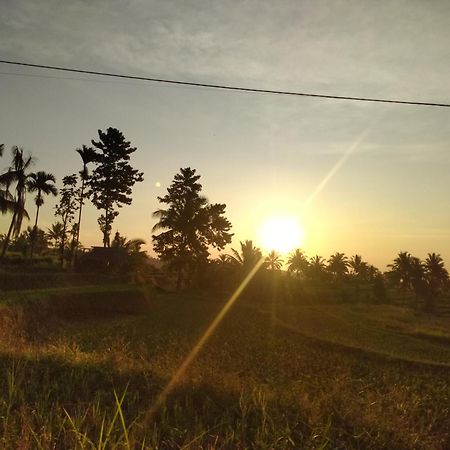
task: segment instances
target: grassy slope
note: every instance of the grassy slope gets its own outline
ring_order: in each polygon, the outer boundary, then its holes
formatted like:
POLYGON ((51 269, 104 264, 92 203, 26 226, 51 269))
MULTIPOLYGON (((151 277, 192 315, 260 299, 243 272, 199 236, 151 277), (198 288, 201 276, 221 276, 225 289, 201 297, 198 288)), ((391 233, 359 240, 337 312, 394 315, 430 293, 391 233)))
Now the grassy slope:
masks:
MULTIPOLYGON (((242 301, 231 311, 190 370, 189 376, 171 399, 169 409, 161 414, 153 431, 140 414, 147 409, 220 307, 220 303, 193 296, 158 295, 152 299, 152 313, 133 316, 84 318, 56 330, 48 343, 14 352, 3 352, 2 365, 11 375, 11 367, 19 367, 17 379, 24 375, 34 383, 39 392, 54 399, 50 406, 43 397, 16 386, 22 408, 41 403, 41 410, 31 422, 33 430, 46 430, 50 441, 90 448, 88 442, 71 441, 74 437, 61 431, 71 426, 64 418, 63 405, 77 421, 74 428, 98 439, 103 416, 112 421, 114 409, 112 390, 122 391, 129 382, 124 406, 126 423, 130 423, 128 440, 142 441, 144 435, 148 445, 170 448, 188 444, 188 448, 210 447, 293 448, 445 448, 450 442, 447 426, 450 417, 449 368, 450 347, 446 339, 447 323, 413 316, 408 311, 392 307, 366 307, 318 305, 292 306, 246 304, 242 301), (438 341, 417 337, 418 330, 425 336, 436 334, 445 339, 438 341), (82 420, 85 410, 89 418, 82 420), (383 357, 392 354, 396 359, 383 357)), ((5 443, 24 439, 23 420, 15 416, 9 420, 15 425, 3 437, 5 443)), ((124 434, 119 426, 114 435, 115 442, 124 441, 124 434)), ((29 438, 42 443, 45 436, 42 432, 29 438)), ((11 395, 4 390, 3 399, 11 395)))

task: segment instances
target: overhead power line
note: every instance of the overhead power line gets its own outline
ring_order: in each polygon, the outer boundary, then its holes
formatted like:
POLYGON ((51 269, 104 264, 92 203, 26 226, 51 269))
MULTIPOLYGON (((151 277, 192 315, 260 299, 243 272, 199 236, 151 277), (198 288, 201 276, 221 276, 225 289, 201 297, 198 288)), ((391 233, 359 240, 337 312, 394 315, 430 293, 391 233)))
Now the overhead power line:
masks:
POLYGON ((377 98, 351 96, 335 95, 278 90, 257 88, 242 87, 236 86, 215 84, 184 81, 122 74, 70 68, 66 67, 44 65, 5 60, 0 60, 0 64, 29 67, 42 69, 84 74, 126 79, 145 81, 168 84, 190 86, 205 88, 244 92, 281 95, 292 96, 297 96, 341 100, 398 104, 409 105, 424 106, 443 107, 450 108, 450 103, 445 103, 427 102, 377 98))

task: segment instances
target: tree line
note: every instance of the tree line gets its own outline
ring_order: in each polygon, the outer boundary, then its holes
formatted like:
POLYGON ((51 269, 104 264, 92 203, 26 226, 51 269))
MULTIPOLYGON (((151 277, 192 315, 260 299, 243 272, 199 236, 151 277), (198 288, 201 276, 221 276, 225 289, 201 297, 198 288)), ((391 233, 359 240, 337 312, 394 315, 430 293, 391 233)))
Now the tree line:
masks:
MULTIPOLYGON (((203 194, 199 176, 194 168, 182 168, 175 176, 165 195, 157 197, 161 207, 152 214, 157 221, 152 230, 153 249, 167 269, 176 273, 176 287, 190 286, 198 272, 204 270, 206 264, 238 269, 245 275, 257 262, 263 260, 261 270, 279 271, 286 265, 287 271, 298 279, 340 283, 352 280, 357 290, 363 283, 372 283, 381 290, 385 279, 398 286, 405 295, 412 292, 417 300, 424 300, 428 310, 434 309, 436 299, 444 293, 449 283, 449 277, 440 254, 430 253, 424 262, 406 252, 400 252, 385 275, 358 255, 348 258, 345 254, 337 252, 327 260, 318 255, 308 258, 300 248, 293 251, 284 262, 274 250, 263 258, 261 250, 254 246, 252 240, 242 241, 240 250, 231 249, 231 254, 223 254, 213 261, 210 257, 211 247, 221 251, 232 241, 231 224, 225 215, 226 205, 222 203, 210 203, 203 194)), ((98 140, 92 140, 90 145, 83 145, 76 150, 81 159, 80 170, 62 177, 62 185, 58 192, 54 175, 43 171, 31 172, 36 160, 19 147, 11 148, 11 164, 0 176, 0 212, 10 215, 9 227, 3 236, 0 259, 4 259, 7 249, 28 248, 30 260, 51 242, 59 254, 60 264, 73 261, 80 246, 83 207, 87 199, 100 211, 98 222, 104 248, 121 247, 142 256, 142 240, 128 240, 117 232, 111 240, 113 224, 121 208, 132 203, 132 187, 143 180, 144 173, 130 166, 130 157, 136 150, 118 129, 109 127, 106 131, 98 130, 98 140), (38 227, 39 215, 46 196, 56 196, 60 197, 54 211, 56 222, 45 232, 38 227), (21 234, 23 220, 31 218, 25 207, 27 193, 33 193, 35 206, 34 225, 21 234)), ((5 148, 0 145, 0 157, 5 148)))

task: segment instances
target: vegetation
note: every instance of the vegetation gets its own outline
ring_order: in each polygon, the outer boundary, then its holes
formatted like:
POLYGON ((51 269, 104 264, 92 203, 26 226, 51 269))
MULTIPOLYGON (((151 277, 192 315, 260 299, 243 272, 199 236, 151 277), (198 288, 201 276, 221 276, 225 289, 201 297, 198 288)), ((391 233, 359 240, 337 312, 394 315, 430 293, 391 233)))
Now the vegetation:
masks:
MULTIPOLYGON (((93 162, 96 166, 88 180, 89 191, 88 195, 92 197, 92 202, 97 208, 105 211, 97 221, 103 234, 103 247, 110 247, 110 237, 113 221, 119 214, 115 207, 119 208, 123 205, 128 205, 132 203, 131 193, 133 185, 137 182, 143 181, 143 174, 129 164, 130 155, 136 151, 118 129, 109 127, 105 133, 98 129, 99 141, 92 141, 95 151, 95 156, 89 155, 88 160, 93 162)), ((83 176, 83 187, 86 176, 83 176)))
POLYGON ((55 222, 45 231, 37 227, 45 195, 57 195, 55 176, 45 171, 30 172, 34 159, 13 146, 11 164, 0 177, 0 211, 11 219, 0 239, 2 264, 0 271, 0 376, 7 382, 0 384, 0 448, 148 449, 311 448, 449 449, 450 393, 450 278, 441 255, 430 252, 424 260, 402 250, 383 273, 357 254, 350 257, 337 251, 327 259, 319 255, 310 257, 299 247, 286 256, 273 251, 266 254, 250 240, 242 240, 238 249, 211 257, 212 248, 222 252, 232 240, 231 223, 225 216, 226 205, 205 199, 196 169, 180 168, 164 196, 157 197, 162 207, 152 214, 158 221, 153 228, 153 248, 159 258, 150 258, 144 249, 145 239, 129 239, 116 230, 111 240, 112 226, 121 206, 132 204, 132 187, 143 179, 143 173, 129 164, 135 150, 118 129, 99 130, 99 140, 76 150, 82 160, 82 171, 63 177, 55 212, 55 222), (88 198, 102 213, 98 220, 104 245, 82 250, 80 240, 83 206, 88 198), (36 210, 33 227, 22 230, 23 220, 29 218, 26 208, 26 193, 33 193, 36 210))
MULTIPOLYGON (((0 437, 5 448, 100 448, 282 448, 390 448, 445 449, 450 443, 448 382, 450 354, 449 318, 437 320, 401 307, 387 306, 356 307, 332 302, 283 304, 250 300, 246 295, 235 305, 162 408, 152 418, 147 414, 159 394, 222 305, 222 300, 213 294, 197 293, 173 294, 115 285, 111 288, 50 289, 15 295, 0 311, 21 325, 14 328, 17 333, 1 349, 0 369, 6 382, 1 385, 0 414, 5 418, 0 437), (136 305, 125 314, 116 308, 127 304, 136 305), (138 298, 147 298, 148 309, 141 307, 138 298), (23 304, 20 316, 9 312, 23 304), (28 312, 39 317, 37 322, 25 317, 28 312)), ((2 336, 1 344, 7 342, 8 336, 2 336)))
POLYGON ((44 200, 43 195, 48 195, 52 194, 53 196, 57 196, 57 190, 54 184, 56 181, 54 175, 47 173, 43 171, 38 171, 40 172, 30 174, 27 186, 29 192, 36 192, 35 202, 36 206, 36 213, 34 226, 32 230, 31 242, 30 259, 33 260, 33 252, 37 235, 38 229, 38 220, 40 207, 44 204, 44 200))
POLYGON ((206 198, 200 195, 203 186, 198 181, 200 177, 195 170, 188 167, 180 169, 180 173, 176 174, 172 183, 164 197, 157 197, 160 203, 168 205, 167 209, 160 209, 154 212, 153 216, 159 219, 158 223, 154 226, 152 231, 165 230, 158 234, 152 236, 154 241, 154 249, 161 259, 177 272, 177 291, 185 283, 190 284, 195 271, 206 262, 209 255, 208 248, 211 246, 221 250, 231 241, 232 235, 229 231, 232 225, 224 216, 226 204, 209 204, 206 198))

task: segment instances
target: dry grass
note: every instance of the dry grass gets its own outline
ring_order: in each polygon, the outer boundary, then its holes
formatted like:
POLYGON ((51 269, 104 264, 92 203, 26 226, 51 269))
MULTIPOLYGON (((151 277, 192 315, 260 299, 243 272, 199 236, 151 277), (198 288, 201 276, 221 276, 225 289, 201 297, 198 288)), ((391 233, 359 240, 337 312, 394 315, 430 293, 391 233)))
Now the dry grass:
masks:
MULTIPOLYGON (((201 296, 146 293, 152 298, 150 309, 131 315, 101 315, 87 307, 84 316, 61 315, 43 339, 36 341, 25 335, 13 345, 2 340, 0 366, 2 380, 0 400, 0 448, 42 448, 145 448, 158 449, 329 448, 444 449, 450 446, 449 422, 450 416, 449 368, 439 362, 442 356, 430 342, 428 358, 435 364, 417 363, 409 351, 403 357, 397 339, 410 338, 404 331, 388 327, 410 319, 406 313, 391 307, 377 307, 375 320, 371 310, 340 306, 319 316, 315 308, 275 305, 269 309, 242 302, 233 309, 192 366, 188 374, 153 421, 149 421, 146 413, 159 393, 222 304, 201 296), (370 348, 393 336, 394 359, 370 348), (350 346, 329 337, 347 333, 345 339, 355 339, 350 346), (361 331, 351 334, 352 324, 361 331), (366 339, 359 339, 365 329, 366 339)), ((420 326, 432 331, 434 323, 423 317, 420 326)), ((95 298, 99 293, 85 291, 85 295, 95 298)))

